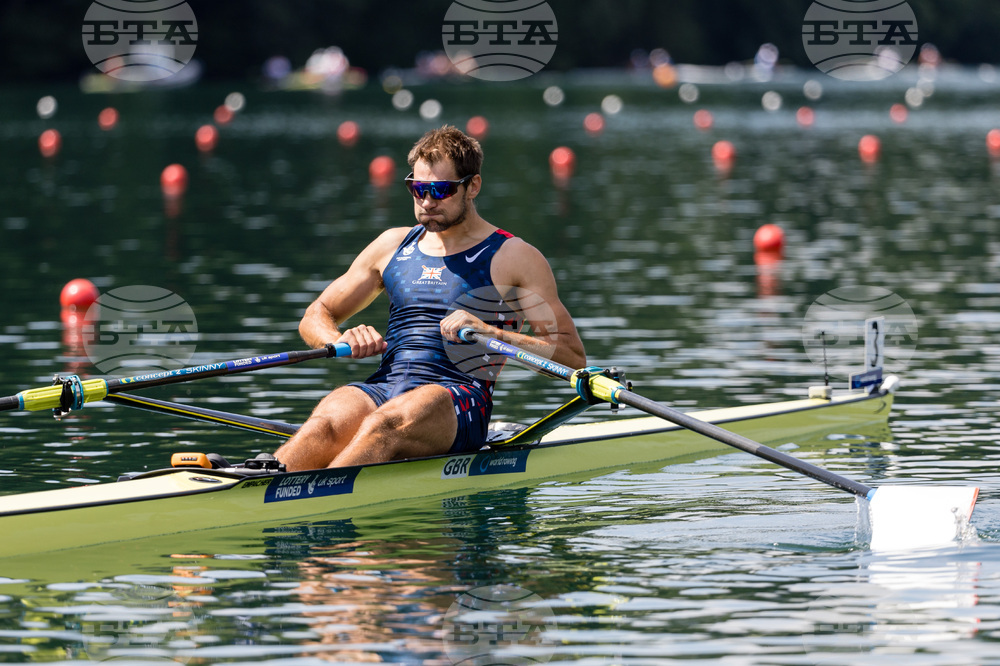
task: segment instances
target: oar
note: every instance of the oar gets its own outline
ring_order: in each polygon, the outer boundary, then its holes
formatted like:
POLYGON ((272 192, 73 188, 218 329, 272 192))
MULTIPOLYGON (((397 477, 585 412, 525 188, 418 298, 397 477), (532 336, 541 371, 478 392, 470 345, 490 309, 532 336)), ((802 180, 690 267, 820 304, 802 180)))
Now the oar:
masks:
POLYGON ((245 430, 287 438, 296 433, 300 426, 280 421, 238 414, 191 405, 184 404, 124 393, 105 396, 104 401, 152 412, 224 425, 245 430))
POLYGON ((568 381, 585 400, 599 400, 630 406, 698 433, 853 494, 869 501, 872 532, 871 545, 873 549, 910 548, 937 545, 954 541, 971 517, 978 493, 975 487, 884 486, 875 488, 834 473, 707 422, 701 420, 632 392, 619 382, 601 374, 601 368, 573 369, 496 339, 484 336, 470 329, 464 329, 459 333, 462 340, 481 344, 490 351, 515 360, 543 374, 568 381))
POLYGON ((18 410, 35 411, 50 409, 66 411, 82 407, 84 403, 102 400, 110 394, 218 376, 242 373, 267 368, 294 364, 313 359, 350 356, 351 350, 347 343, 328 343, 325 347, 301 351, 294 351, 254 356, 246 358, 123 378, 81 380, 76 376, 65 377, 58 383, 52 386, 30 389, 14 395, 0 398, 0 411, 18 410))

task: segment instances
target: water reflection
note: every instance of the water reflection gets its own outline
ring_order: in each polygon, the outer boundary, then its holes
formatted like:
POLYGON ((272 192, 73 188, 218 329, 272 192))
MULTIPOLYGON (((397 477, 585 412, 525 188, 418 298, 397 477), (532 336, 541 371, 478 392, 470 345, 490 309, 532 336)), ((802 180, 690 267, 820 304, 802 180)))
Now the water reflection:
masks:
MULTIPOLYGON (((868 284, 892 290, 912 304, 921 331, 887 432, 797 443, 796 453, 853 478, 954 482, 974 480, 984 490, 973 519, 982 543, 901 560, 866 556, 850 498, 757 461, 729 455, 672 467, 537 485, 521 495, 480 495, 298 526, 239 531, 0 563, 0 650, 13 661, 156 656, 187 661, 340 658, 445 662, 439 618, 462 590, 501 581, 539 594, 557 613, 559 658, 608 661, 695 658, 763 663, 895 663, 897 650, 929 663, 989 662, 997 632, 999 514, 996 501, 1000 347, 998 163, 983 152, 994 88, 942 71, 935 99, 895 127, 884 112, 905 91, 888 86, 862 95, 831 85, 808 132, 788 112, 763 113, 753 82, 702 91, 716 121, 709 132, 691 127, 691 108, 657 89, 615 81, 626 107, 598 138, 578 127, 598 83, 563 82, 568 102, 557 111, 541 108, 541 90, 518 93, 481 88, 446 103, 444 121, 462 125, 468 116, 492 108, 483 216, 544 250, 595 363, 625 366, 640 392, 681 407, 709 407, 801 396, 824 374, 802 351, 803 314, 818 296, 842 285, 868 284), (751 236, 768 221, 786 228, 786 252, 780 263, 757 261, 751 236), (553 184, 547 158, 556 145, 573 146, 578 168, 563 188, 553 184), (724 178, 716 174, 710 150, 718 139, 732 140, 739 154, 724 178), (877 165, 858 162, 858 137, 878 132, 884 151, 877 165)), ((193 156, 191 112, 216 92, 199 89, 181 105, 159 96, 121 99, 122 116, 148 119, 97 139, 71 130, 57 160, 38 159, 35 120, 11 115, 0 141, 8 158, 0 164, 0 278, 5 286, 0 336, 5 394, 50 382, 56 372, 89 372, 58 320, 58 289, 73 277, 91 277, 104 288, 152 283, 182 295, 195 309, 203 333, 197 363, 300 347, 294 327, 306 304, 379 230, 412 220, 406 191, 370 187, 366 167, 374 153, 402 156, 426 123, 391 108, 381 91, 356 93, 332 107, 306 96, 253 95, 243 118, 211 156, 193 156), (181 210, 164 201, 154 177, 178 148, 192 178, 181 210), (364 138, 351 149, 336 142, 336 128, 348 115, 365 118, 364 138)), ((274 441, 117 408, 92 407, 56 423, 45 414, 4 414, 0 494, 113 479, 124 470, 163 466, 178 448, 215 451, 235 460, 274 446, 274 441)), ((299 422, 328 387, 371 374, 364 362, 342 361, 177 386, 150 395, 299 422)), ((567 388, 510 368, 498 387, 497 417, 524 421, 565 400, 567 388)), ((60 123, 93 122, 85 101, 68 90, 60 92, 60 123)), ((772 82, 791 106, 804 81, 772 82)), ((29 93, 9 91, 10 109, 32 109, 29 93)))
POLYGON ((806 593, 809 599, 801 616, 806 625, 802 634, 807 655, 818 664, 851 664, 881 662, 879 654, 890 652, 898 658, 912 657, 927 649, 938 650, 974 636, 980 631, 981 614, 977 608, 979 593, 977 582, 982 574, 981 563, 955 558, 954 548, 946 552, 890 557, 868 557, 855 572, 844 571, 796 587, 796 591, 806 593), (851 645, 845 645, 845 636, 851 636, 851 645))

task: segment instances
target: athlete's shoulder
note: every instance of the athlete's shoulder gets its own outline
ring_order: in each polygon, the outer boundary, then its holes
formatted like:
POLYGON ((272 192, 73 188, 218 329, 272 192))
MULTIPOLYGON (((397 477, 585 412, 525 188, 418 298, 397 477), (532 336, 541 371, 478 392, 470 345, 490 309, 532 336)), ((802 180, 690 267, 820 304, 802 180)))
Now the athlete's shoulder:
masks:
POLYGON ((506 235, 498 251, 508 256, 519 257, 529 255, 533 257, 541 257, 542 255, 540 251, 522 238, 506 232, 502 232, 506 235))
POLYGON ((400 244, 409 234, 424 230, 421 224, 413 227, 395 227, 385 230, 376 241, 387 243, 393 243, 400 244))
POLYGON ((382 252, 394 252, 404 241, 411 232, 415 231, 415 227, 395 227, 386 230, 379 235, 368 247, 381 253, 382 252))

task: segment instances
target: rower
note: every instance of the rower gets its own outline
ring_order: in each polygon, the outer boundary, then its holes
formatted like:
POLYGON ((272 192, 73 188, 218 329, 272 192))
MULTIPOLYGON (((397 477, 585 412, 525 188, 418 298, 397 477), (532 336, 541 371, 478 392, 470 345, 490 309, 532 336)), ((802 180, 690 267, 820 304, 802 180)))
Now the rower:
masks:
POLYGON ((397 459, 478 450, 486 441, 498 364, 466 357, 458 332, 467 328, 530 350, 534 354, 578 368, 586 365, 584 348, 569 313, 559 299, 554 276, 544 256, 527 242, 487 222, 478 212, 475 201, 482 188, 482 150, 478 141, 447 125, 424 134, 409 153, 408 162, 413 171, 404 182, 413 199, 417 226, 393 228, 383 233, 361 252, 346 272, 331 283, 307 309, 299 325, 300 335, 314 348, 333 342, 349 344, 355 359, 382 354, 381 365, 367 380, 337 388, 318 404, 305 425, 274 454, 290 471, 380 462, 397 459), (344 322, 365 308, 384 290, 391 301, 386 336, 366 323, 343 329, 344 322), (527 323, 534 335, 520 333, 517 325, 508 326, 512 316, 527 323))

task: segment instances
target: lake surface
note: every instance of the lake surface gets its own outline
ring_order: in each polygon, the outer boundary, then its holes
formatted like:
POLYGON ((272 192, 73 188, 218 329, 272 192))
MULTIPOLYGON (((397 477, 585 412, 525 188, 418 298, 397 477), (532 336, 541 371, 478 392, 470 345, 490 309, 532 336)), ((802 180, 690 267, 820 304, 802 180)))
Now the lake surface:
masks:
MULTIPOLYGON (((639 393, 685 409, 800 398, 825 372, 804 341, 813 306, 824 294, 852 288, 892 294, 912 312, 912 326, 894 340, 887 367, 903 379, 888 430, 782 443, 787 451, 871 485, 902 482, 972 484, 981 488, 970 537, 950 547, 914 552, 872 553, 852 496, 738 452, 679 465, 637 468, 524 488, 393 505, 392 509, 304 524, 269 525, 0 563, 0 662, 156 661, 306 664, 341 661, 450 664, 462 658, 451 639, 455 604, 486 586, 496 594, 530 593, 532 640, 468 663, 535 663, 922 664, 1000 663, 1000 487, 997 409, 1000 399, 1000 167, 986 153, 985 135, 1000 124, 1000 87, 972 70, 943 70, 904 124, 893 123, 888 112, 918 80, 908 71, 876 86, 853 86, 826 79, 812 128, 795 123, 808 73, 790 72, 769 83, 703 86, 694 105, 638 77, 615 73, 534 79, 517 86, 414 84, 415 106, 398 112, 376 82, 338 97, 240 88, 248 101, 210 155, 198 154, 193 135, 235 86, 136 94, 83 95, 74 89, 6 90, 0 97, 0 340, 2 395, 50 383, 53 374, 96 372, 60 322, 59 291, 71 278, 88 277, 103 291, 143 284, 179 294, 198 320, 191 365, 302 348, 295 326, 305 307, 381 229, 412 224, 410 197, 401 186, 373 187, 367 165, 377 155, 392 155, 401 181, 408 147, 428 128, 482 114, 490 120, 480 211, 488 220, 528 240, 547 255, 594 364, 625 366, 639 393), (764 223, 780 224, 787 235, 783 260, 755 257, 752 237, 764 223), (175 161, 187 167, 191 182, 182 202, 165 202, 158 185, 161 169, 175 161), (585 133, 582 120, 611 93, 624 101, 598 137, 585 133), (568 183, 553 182, 547 155, 562 144, 576 153, 576 173, 568 183), (53 159, 39 157, 36 137, 49 126, 60 130, 64 149, 53 159), (733 142, 738 155, 728 171, 715 168, 710 149, 721 138, 733 142), (869 132, 882 138, 879 162, 862 164, 857 141, 869 132), (360 122, 362 139, 350 148, 338 144, 335 130, 346 119, 360 122), (45 93, 60 100, 55 118, 39 121, 34 104, 45 93), (101 132, 96 114, 110 104, 122 113, 117 129, 101 132), (441 118, 424 121, 415 108, 431 97, 443 103, 441 118), (691 121, 698 107, 713 111, 714 128, 699 132, 691 121), (549 84, 563 87, 565 103, 549 108, 541 96, 549 84), (759 100, 768 89, 782 94, 782 109, 766 112, 759 100)), ((280 440, 100 404, 55 421, 45 413, 5 413, 0 424, 0 494, 112 481, 123 471, 165 466, 174 450, 216 451, 236 460, 276 448, 280 440)), ((161 388, 148 395, 299 423, 327 389, 369 375, 375 362, 339 359, 161 388)), ((496 418, 528 422, 570 398, 562 384, 509 367, 497 388, 496 418)), ((832 343, 832 381, 840 388, 843 351, 863 362, 861 347, 832 343)), ((363 320, 383 327, 387 308, 377 300, 363 320)), ((503 620, 487 607, 482 622, 503 620)))

